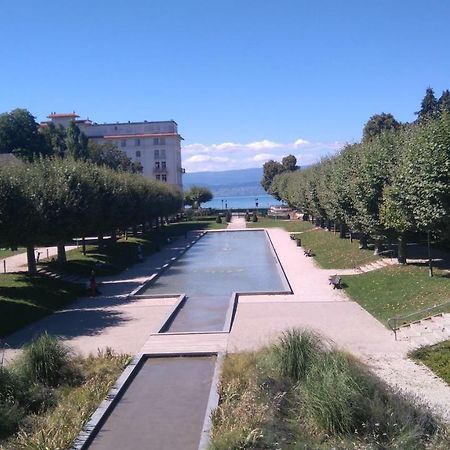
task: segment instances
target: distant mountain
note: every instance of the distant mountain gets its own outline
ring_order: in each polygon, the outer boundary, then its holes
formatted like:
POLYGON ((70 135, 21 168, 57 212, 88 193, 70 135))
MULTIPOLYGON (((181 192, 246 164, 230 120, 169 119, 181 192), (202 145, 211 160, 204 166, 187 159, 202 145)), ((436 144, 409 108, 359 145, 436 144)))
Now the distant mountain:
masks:
POLYGON ((249 168, 251 169, 234 170, 211 172, 204 172, 186 173, 183 177, 183 185, 186 190, 194 184, 207 186, 215 196, 244 196, 263 195, 265 192, 260 184, 262 177, 262 168, 249 168))

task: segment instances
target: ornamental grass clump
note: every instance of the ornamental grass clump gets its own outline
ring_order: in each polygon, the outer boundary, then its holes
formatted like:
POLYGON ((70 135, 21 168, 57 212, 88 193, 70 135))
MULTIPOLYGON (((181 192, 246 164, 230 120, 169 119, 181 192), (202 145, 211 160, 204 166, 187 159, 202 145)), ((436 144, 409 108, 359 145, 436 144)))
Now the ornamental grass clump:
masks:
POLYGON ((220 403, 213 415, 212 448, 217 450, 234 449, 335 449, 386 450, 391 449, 406 450, 445 449, 450 448, 449 430, 424 407, 416 405, 413 400, 391 389, 370 372, 368 368, 350 355, 334 348, 330 343, 314 333, 306 330, 292 329, 282 334, 275 344, 260 351, 228 355, 225 360, 220 386, 220 403))
POLYGON ((76 383, 80 376, 76 368, 72 362, 71 350, 58 339, 45 332, 36 339, 24 347, 22 356, 18 364, 18 371, 27 379, 36 383, 41 383, 46 386, 55 387, 62 383, 76 383))

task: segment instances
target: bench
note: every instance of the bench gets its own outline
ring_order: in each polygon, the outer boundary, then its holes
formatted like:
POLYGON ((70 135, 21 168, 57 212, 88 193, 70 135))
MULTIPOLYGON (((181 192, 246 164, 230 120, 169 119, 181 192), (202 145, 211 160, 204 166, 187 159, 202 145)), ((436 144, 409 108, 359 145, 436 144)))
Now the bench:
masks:
POLYGON ((308 257, 312 257, 313 255, 313 253, 311 249, 305 249, 304 251, 304 255, 308 257))
POLYGON ((333 285, 333 289, 339 288, 338 289, 342 288, 342 280, 340 276, 335 275, 329 278, 329 285, 333 285))

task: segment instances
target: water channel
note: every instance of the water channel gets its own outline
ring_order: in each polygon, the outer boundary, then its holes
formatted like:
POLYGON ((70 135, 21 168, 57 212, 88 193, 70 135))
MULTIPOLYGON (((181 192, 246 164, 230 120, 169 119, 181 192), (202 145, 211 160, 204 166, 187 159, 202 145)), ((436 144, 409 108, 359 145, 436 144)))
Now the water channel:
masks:
MULTIPOLYGON (((151 357, 147 359, 127 388, 91 443, 88 449, 103 450, 153 449, 164 450, 194 450, 198 449, 216 362, 216 355, 204 356, 177 356, 151 357)), ((200 239, 140 294, 186 294, 187 299, 167 328, 168 332, 199 332, 222 331, 233 292, 260 293, 290 292, 290 288, 267 234, 263 231, 231 231, 208 233, 200 239)))

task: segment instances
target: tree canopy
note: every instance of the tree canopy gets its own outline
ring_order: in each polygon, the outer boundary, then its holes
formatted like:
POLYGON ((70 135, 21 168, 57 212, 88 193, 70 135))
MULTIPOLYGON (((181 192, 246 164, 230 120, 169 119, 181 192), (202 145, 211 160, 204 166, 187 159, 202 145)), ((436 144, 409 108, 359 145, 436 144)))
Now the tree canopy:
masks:
POLYGON ((384 131, 388 130, 392 130, 398 129, 400 125, 393 115, 389 113, 382 113, 380 114, 376 114, 370 117, 366 123, 363 130, 363 140, 366 141, 380 134, 384 131))
POLYGON ((208 201, 212 200, 213 196, 212 192, 205 186, 193 185, 185 192, 184 197, 184 202, 185 204, 194 208, 200 208, 202 203, 208 202, 208 201))

